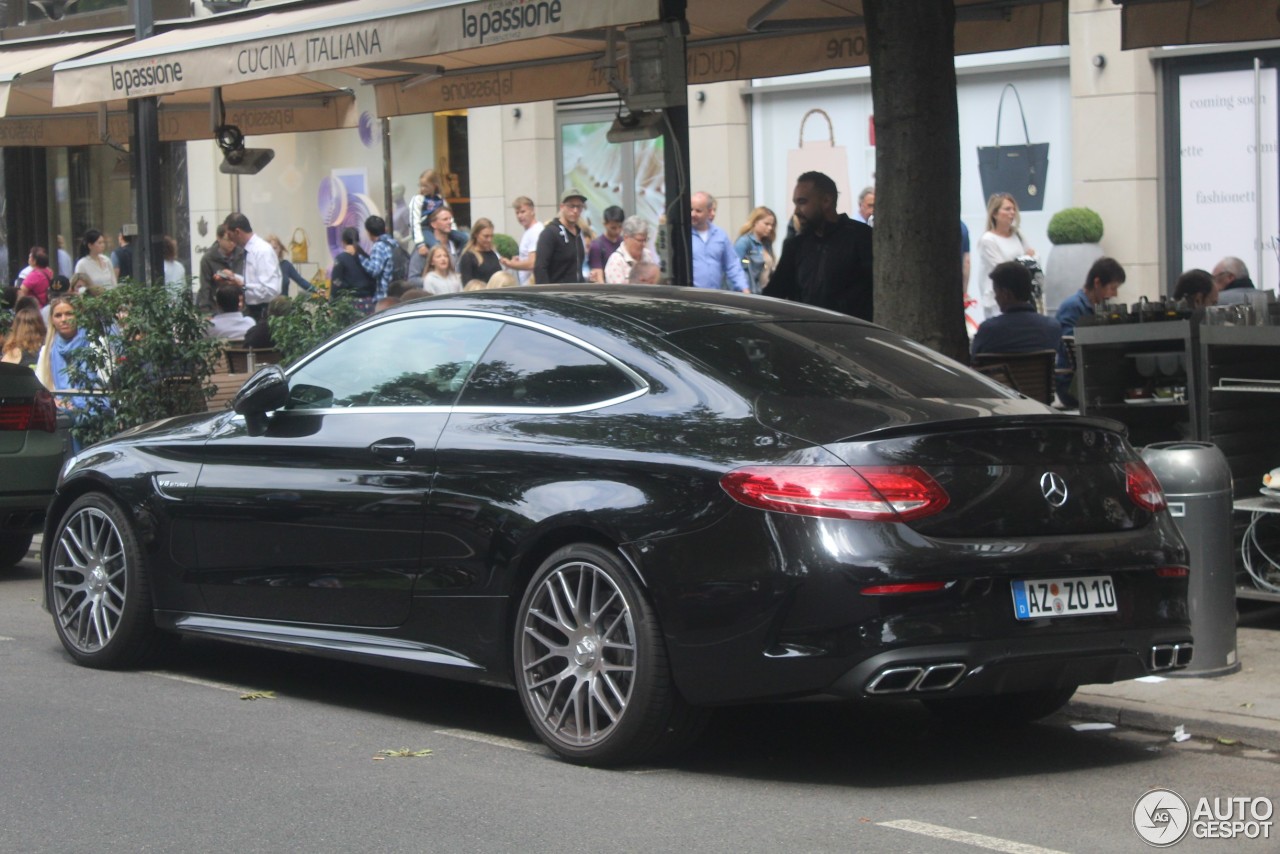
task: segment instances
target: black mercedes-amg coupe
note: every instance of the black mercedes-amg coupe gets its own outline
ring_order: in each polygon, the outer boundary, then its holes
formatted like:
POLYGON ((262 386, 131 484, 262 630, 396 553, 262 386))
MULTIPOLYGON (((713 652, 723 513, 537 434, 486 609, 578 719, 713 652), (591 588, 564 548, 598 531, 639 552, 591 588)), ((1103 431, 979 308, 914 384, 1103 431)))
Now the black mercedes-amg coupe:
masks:
POLYGON ((249 379, 229 411, 160 421, 87 449, 65 466, 44 532, 45 593, 58 634, 74 661, 93 667, 135 667, 175 634, 216 637, 515 688, 537 734, 561 756, 586 764, 618 764, 670 751, 695 735, 710 705, 811 695, 922 701, 939 713, 1007 721, 1035 719, 1062 707, 1079 684, 1117 681, 1185 666, 1190 660, 1186 550, 1165 508, 1161 487, 1113 421, 1059 414, 895 333, 840 315, 770 298, 682 288, 587 286, 471 292, 414 302, 361 321, 284 370, 270 365, 249 379))

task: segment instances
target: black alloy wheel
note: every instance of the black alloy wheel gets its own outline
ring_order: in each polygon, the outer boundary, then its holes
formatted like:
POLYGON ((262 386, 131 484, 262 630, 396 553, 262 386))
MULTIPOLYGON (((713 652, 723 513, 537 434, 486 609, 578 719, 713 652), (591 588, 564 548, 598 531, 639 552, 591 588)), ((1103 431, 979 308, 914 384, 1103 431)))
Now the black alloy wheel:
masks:
POLYGON ((58 525, 46 572, 47 598, 60 640, 73 659, 81 665, 105 669, 127 668, 141 664, 157 650, 159 634, 154 622, 149 584, 142 549, 126 512, 107 496, 91 493, 80 497, 69 507, 58 525))
POLYGON ((663 641, 655 613, 628 569, 616 554, 591 543, 565 547, 552 554, 532 577, 519 607, 514 642, 515 681, 525 711, 540 738, 563 758, 582 764, 604 766, 638 761, 676 749, 697 733, 705 716, 704 711, 687 706, 672 682, 663 641))

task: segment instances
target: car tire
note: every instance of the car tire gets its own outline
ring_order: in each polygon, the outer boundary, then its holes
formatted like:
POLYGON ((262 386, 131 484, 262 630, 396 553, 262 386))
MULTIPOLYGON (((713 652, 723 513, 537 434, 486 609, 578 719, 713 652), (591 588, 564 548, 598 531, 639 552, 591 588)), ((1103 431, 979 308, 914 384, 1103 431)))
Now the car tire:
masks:
POLYGON ((539 737, 562 758, 584 765, 610 766, 650 759, 677 750, 695 738, 706 718, 706 711, 687 705, 673 683, 664 643, 656 615, 632 574, 616 554, 593 544, 578 544, 559 549, 544 561, 527 586, 518 610, 514 636, 514 679, 524 710, 539 737))
POLYGON ((46 582, 46 595, 60 641, 74 660, 81 665, 103 669, 120 669, 139 666, 153 657, 162 647, 160 631, 155 627, 149 577, 142 548, 126 511, 105 495, 92 493, 79 497, 62 516, 51 547, 46 582))
POLYGON ((28 552, 33 538, 33 534, 27 533, 0 533, 0 568, 7 568, 17 564, 24 559, 28 552))
POLYGON ((940 717, 969 725, 990 725, 1013 726, 1034 722, 1057 712, 1067 704, 1078 687, 1074 685, 1058 688, 976 697, 928 699, 923 701, 928 709, 940 717))

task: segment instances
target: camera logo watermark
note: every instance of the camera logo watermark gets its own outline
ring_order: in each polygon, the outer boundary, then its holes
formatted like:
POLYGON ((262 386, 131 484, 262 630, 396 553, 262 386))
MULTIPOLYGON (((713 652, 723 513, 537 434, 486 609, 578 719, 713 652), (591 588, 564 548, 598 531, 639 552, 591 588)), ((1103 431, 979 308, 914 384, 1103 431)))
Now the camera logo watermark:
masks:
POLYGON ((1149 844, 1156 847, 1167 847, 1176 844, 1186 835, 1190 825, 1190 814, 1186 801, 1173 790, 1157 788, 1145 793, 1135 804, 1133 815, 1133 824, 1140 837, 1149 844))
POLYGON ((1274 805, 1268 797, 1200 797, 1193 810, 1179 794, 1169 789, 1155 788, 1145 793, 1134 806, 1133 824, 1140 837, 1153 847, 1168 847, 1180 842, 1188 833, 1195 839, 1270 839, 1274 805))

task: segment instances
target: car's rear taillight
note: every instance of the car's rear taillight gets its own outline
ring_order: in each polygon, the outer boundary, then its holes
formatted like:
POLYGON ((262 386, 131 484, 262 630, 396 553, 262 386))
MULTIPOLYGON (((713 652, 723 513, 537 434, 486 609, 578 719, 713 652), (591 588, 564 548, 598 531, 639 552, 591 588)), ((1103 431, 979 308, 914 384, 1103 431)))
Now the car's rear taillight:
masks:
POLYGON ((0 431, 35 431, 56 432, 56 409, 53 396, 47 390, 41 389, 31 398, 11 399, 0 401, 0 431))
POLYGON ((948 495, 924 470, 913 466, 862 467, 834 466, 758 466, 739 469, 722 476, 721 485, 735 500, 746 505, 762 509, 801 515, 876 521, 906 521, 934 514, 945 508, 949 501, 948 495))
POLYGON ((944 589, 951 582, 943 581, 927 581, 923 582, 912 582, 893 584, 872 585, 861 590, 862 595, 871 596, 885 596, 904 595, 916 593, 934 592, 944 589))
POLYGON ((1159 481, 1144 461, 1133 461, 1125 464, 1126 478, 1126 491, 1131 500, 1138 506, 1155 513, 1166 508, 1166 502, 1159 481))
POLYGON ((1189 576, 1189 568, 1184 566, 1166 566, 1156 568, 1155 573, 1158 578, 1185 578, 1189 576))

